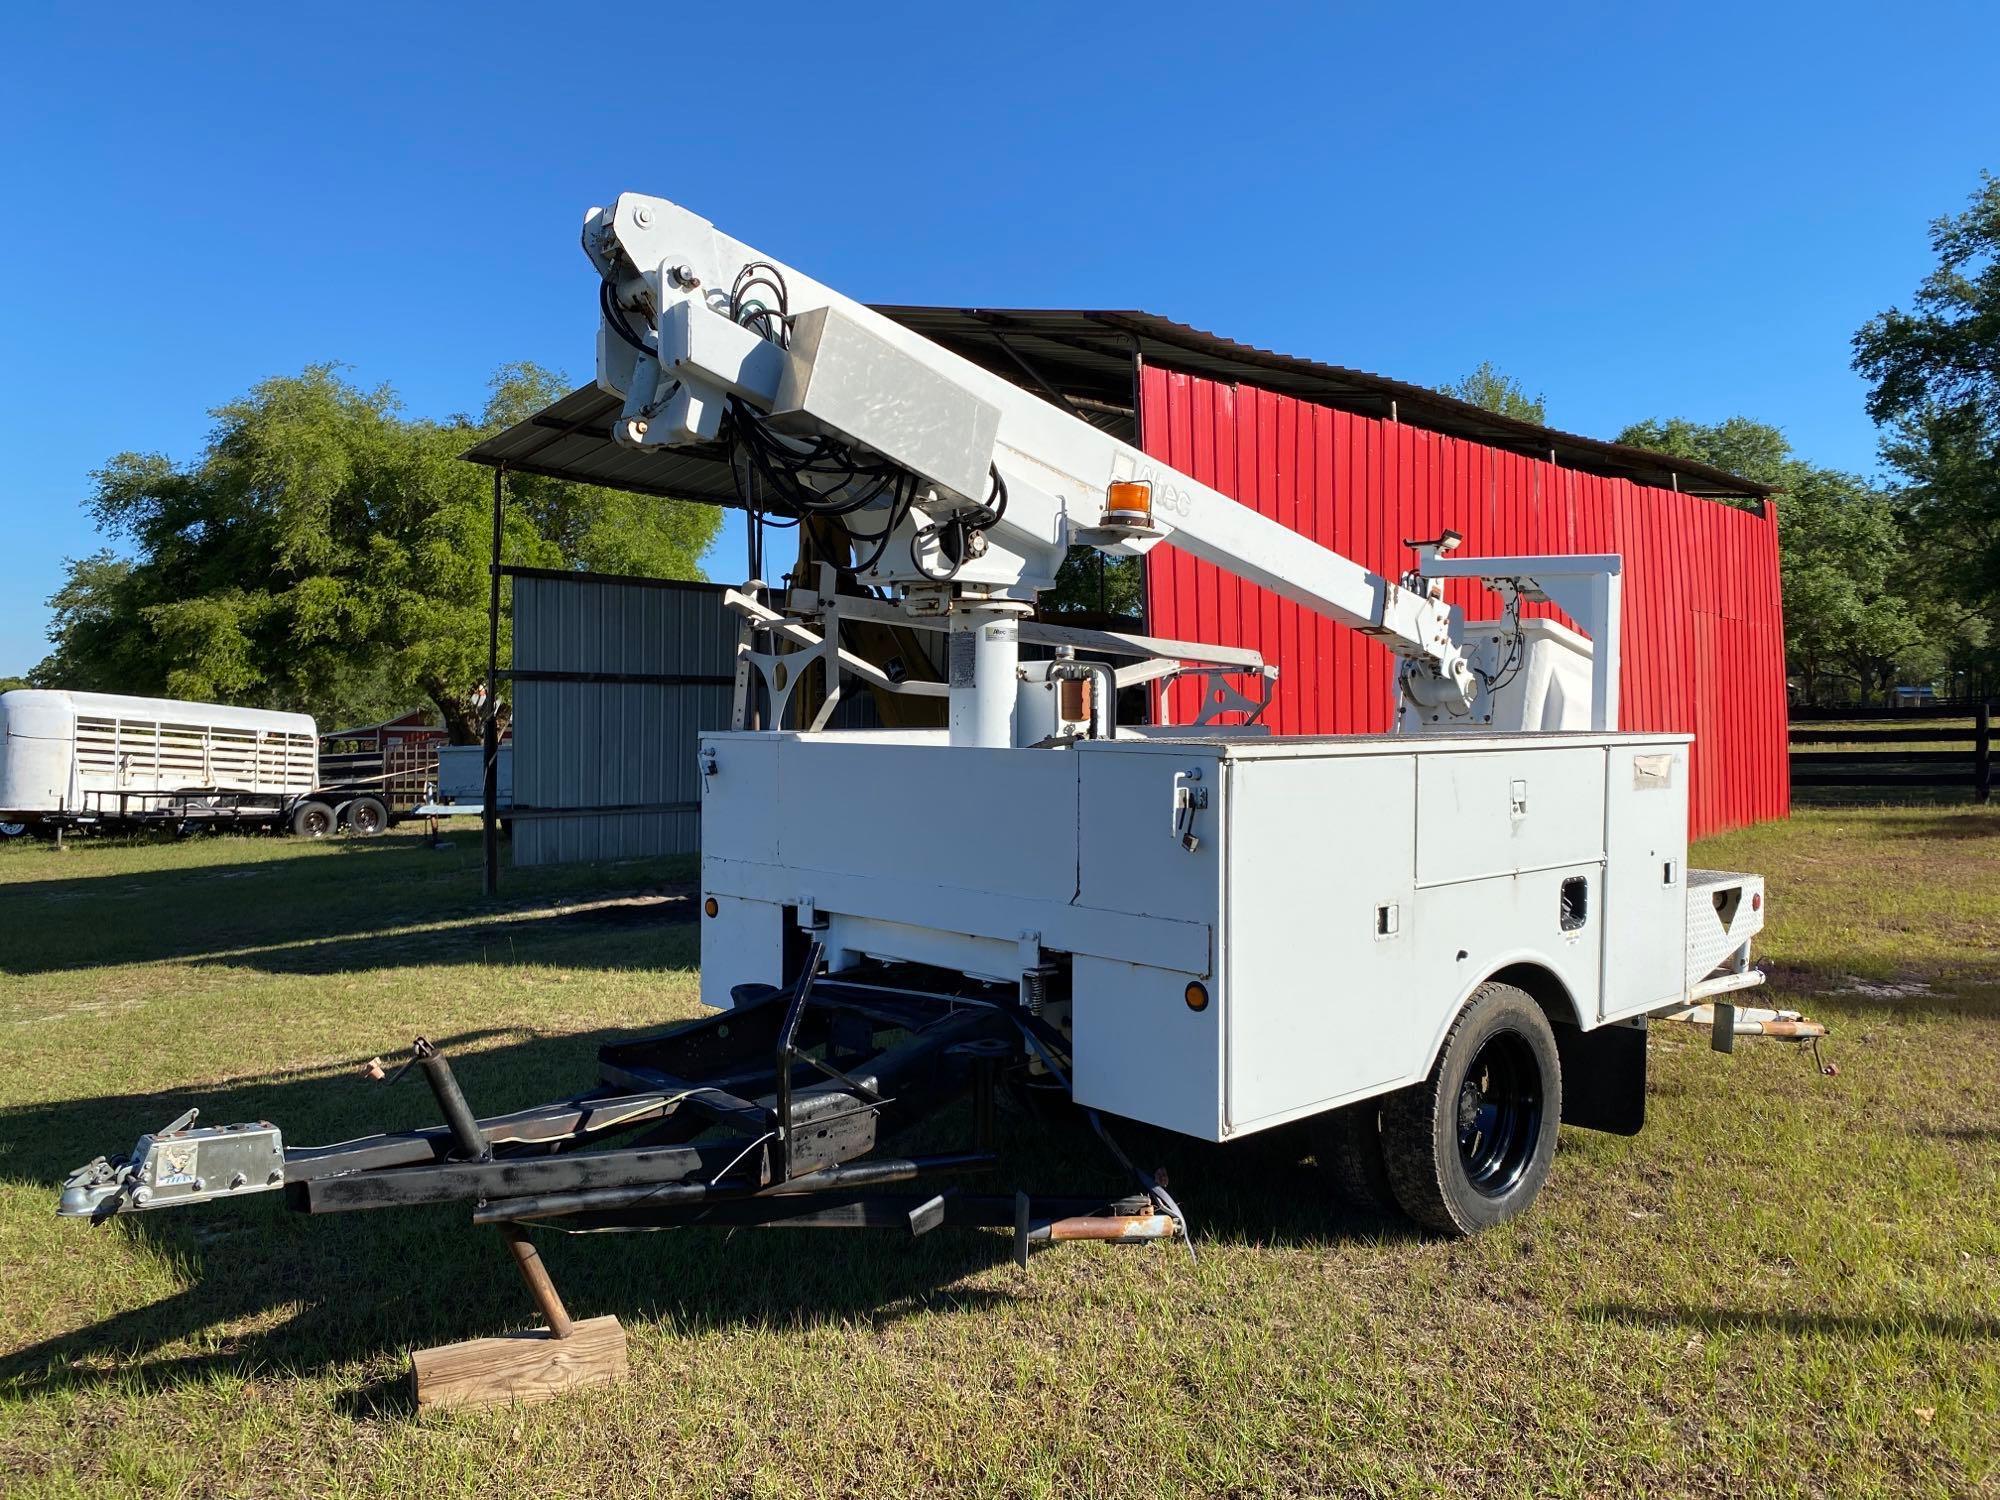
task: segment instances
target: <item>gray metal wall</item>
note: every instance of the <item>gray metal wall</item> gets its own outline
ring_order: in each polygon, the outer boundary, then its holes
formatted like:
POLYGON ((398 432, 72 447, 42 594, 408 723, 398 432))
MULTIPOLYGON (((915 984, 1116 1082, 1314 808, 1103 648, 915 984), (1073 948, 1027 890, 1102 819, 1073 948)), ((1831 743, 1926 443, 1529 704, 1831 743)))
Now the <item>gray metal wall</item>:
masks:
POLYGON ((706 729, 727 727, 731 707, 736 624, 715 586, 595 577, 512 569, 514 749, 513 863, 519 866, 693 852, 698 849, 697 735, 706 729))

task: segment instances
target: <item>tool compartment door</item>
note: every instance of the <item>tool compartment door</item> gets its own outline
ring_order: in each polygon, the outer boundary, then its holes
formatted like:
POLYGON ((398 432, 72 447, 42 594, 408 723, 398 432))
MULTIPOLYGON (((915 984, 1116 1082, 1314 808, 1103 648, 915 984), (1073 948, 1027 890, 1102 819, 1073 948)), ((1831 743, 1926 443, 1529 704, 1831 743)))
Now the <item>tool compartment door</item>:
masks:
POLYGON ((1220 928, 1223 864, 1227 856, 1225 789, 1220 754, 1206 746, 1145 747, 1093 742, 1070 756, 1078 768, 1076 817, 1080 831, 1076 904, 1081 914, 1118 912, 1179 921, 1209 940, 1202 950, 1135 964, 1077 956, 1073 976, 1074 1097, 1084 1105, 1207 1140, 1222 1138, 1222 989, 1215 975, 1215 934, 1220 928), (1188 982, 1205 983, 1211 1000, 1200 1012, 1186 1004, 1188 982), (1181 792, 1206 805, 1188 807, 1178 826, 1194 847, 1176 832, 1175 802, 1181 792))
POLYGON ((1453 752, 1430 751, 1417 756, 1415 805, 1417 809, 1416 883, 1427 886, 1597 861, 1603 857, 1605 752, 1601 745, 1572 747, 1536 746, 1453 752))
POLYGON ((1606 944, 1600 1014, 1606 1019, 1635 1014, 1683 1000, 1689 977, 1686 973, 1688 909, 1686 858, 1688 746, 1671 744, 1614 744, 1609 751, 1607 786, 1606 944))
POLYGON ((1410 1069, 1428 1023, 1412 987, 1414 825, 1414 755, 1240 759, 1230 764, 1230 818, 1224 989, 1227 1024, 1227 1113, 1231 1132, 1256 1128, 1393 1083, 1410 1069))

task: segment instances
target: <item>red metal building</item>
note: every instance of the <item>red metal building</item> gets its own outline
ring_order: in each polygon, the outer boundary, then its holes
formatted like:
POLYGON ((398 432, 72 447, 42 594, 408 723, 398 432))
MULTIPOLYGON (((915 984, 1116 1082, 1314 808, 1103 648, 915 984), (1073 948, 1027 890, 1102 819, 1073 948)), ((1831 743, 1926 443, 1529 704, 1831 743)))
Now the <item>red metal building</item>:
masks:
MULTIPOLYGON (((1621 706, 1623 728, 1694 732, 1689 814, 1693 836, 1785 815, 1788 809, 1785 684, 1775 511, 1767 496, 1746 507, 1573 468, 1406 423, 1357 415, 1246 384, 1230 384, 1148 365, 1140 380, 1140 427, 1147 452, 1374 570, 1394 576, 1412 561, 1402 539, 1461 531, 1467 556, 1550 552, 1619 553, 1625 565, 1621 706)), ((1146 592, 1151 630, 1170 637, 1256 647, 1282 668, 1270 716, 1279 733, 1382 732, 1391 725, 1393 660, 1381 646, 1168 546, 1149 555, 1146 592)), ((1475 618, 1491 616, 1497 600, 1472 583, 1459 583, 1450 598, 1475 618)), ((1193 686, 1182 683, 1175 718, 1193 717, 1193 686)))

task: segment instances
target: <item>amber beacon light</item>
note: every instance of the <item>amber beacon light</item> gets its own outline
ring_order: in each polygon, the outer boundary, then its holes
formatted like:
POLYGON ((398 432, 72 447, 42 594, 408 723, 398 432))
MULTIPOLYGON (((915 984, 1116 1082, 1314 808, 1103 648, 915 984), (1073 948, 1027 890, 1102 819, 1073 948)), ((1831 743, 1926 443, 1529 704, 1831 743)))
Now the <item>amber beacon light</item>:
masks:
POLYGON ((1114 481, 1107 488, 1104 519, 1107 524, 1148 531, 1153 527, 1152 508, 1153 499, 1151 482, 1147 481, 1114 481))

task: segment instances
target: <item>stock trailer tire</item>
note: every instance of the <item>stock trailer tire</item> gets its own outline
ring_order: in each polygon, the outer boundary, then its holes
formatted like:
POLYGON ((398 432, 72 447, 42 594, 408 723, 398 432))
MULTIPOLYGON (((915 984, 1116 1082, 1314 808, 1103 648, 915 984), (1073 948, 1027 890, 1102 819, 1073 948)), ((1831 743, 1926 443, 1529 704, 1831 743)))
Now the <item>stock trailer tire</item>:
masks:
POLYGON ((351 834, 362 837, 373 837, 386 831, 389 825, 389 817, 386 805, 378 798, 370 796, 358 797, 346 810, 346 827, 351 834))
POLYGON ((1389 1180, 1399 1205, 1418 1224, 1443 1234, 1459 1237, 1507 1221, 1533 1204, 1552 1165, 1561 1114, 1561 1077, 1555 1039, 1546 1015, 1532 997, 1511 985, 1490 982, 1477 988, 1446 1036, 1431 1074, 1424 1082, 1389 1096, 1383 1103, 1381 1141, 1389 1180))
POLYGON ((297 806, 290 819, 290 830, 294 835, 305 838, 323 838, 333 833, 336 825, 334 809, 324 802, 309 801, 297 806))

